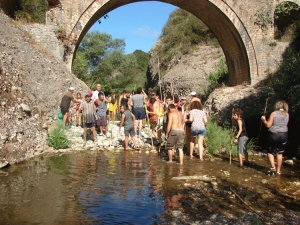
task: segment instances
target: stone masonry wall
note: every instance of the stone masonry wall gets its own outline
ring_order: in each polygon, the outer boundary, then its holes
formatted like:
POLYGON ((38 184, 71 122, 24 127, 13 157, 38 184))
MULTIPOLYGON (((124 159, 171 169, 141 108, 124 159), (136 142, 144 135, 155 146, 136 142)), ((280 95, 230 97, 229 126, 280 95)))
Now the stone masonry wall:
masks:
POLYGON ((62 44, 57 38, 55 32, 57 31, 58 27, 53 25, 31 24, 27 25, 22 25, 22 29, 26 31, 33 37, 34 37, 35 41, 46 49, 55 57, 59 60, 63 61, 64 49, 64 48, 62 44))

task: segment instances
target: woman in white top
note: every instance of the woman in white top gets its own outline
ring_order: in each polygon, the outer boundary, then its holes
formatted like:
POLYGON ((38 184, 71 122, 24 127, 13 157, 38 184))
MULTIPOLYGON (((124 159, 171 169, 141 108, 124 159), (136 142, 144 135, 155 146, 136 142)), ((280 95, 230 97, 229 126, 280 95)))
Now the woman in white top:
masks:
POLYGON ((195 138, 198 136, 199 156, 201 161, 202 159, 203 161, 203 143, 204 137, 206 133, 207 118, 205 112, 201 109, 203 109, 202 103, 198 101, 194 101, 190 103, 189 119, 185 119, 185 122, 190 121, 192 122, 191 128, 190 147, 190 156, 192 157, 193 155, 195 138))

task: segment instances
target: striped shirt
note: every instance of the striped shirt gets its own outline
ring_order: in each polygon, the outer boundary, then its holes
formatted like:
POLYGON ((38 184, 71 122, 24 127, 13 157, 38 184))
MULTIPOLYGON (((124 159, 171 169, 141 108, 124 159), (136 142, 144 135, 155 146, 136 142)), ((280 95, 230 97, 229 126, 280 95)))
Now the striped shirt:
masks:
POLYGON ((81 104, 80 109, 84 110, 83 111, 84 122, 87 123, 94 123, 94 118, 96 115, 96 111, 94 107, 94 103, 93 101, 87 102, 88 101, 83 101, 81 104))

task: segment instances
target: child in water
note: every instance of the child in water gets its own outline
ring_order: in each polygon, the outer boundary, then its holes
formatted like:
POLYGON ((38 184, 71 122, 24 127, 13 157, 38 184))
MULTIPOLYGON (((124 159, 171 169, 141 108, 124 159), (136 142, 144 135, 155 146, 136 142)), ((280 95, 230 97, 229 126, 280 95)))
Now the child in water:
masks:
POLYGON ((129 134, 134 144, 134 148, 135 150, 139 150, 140 149, 139 146, 136 145, 135 133, 134 128, 135 117, 125 105, 121 105, 120 108, 120 112, 122 113, 120 125, 119 130, 120 131, 122 126, 124 125, 125 141, 125 146, 124 151, 128 151, 128 150, 129 134))
POLYGON ((234 139, 234 143, 238 143, 239 162, 239 167, 243 168, 244 165, 249 165, 247 149, 248 134, 247 134, 245 122, 242 118, 243 112, 241 109, 234 109, 233 112, 233 118, 237 123, 238 128, 238 132, 235 137, 234 139), (245 161, 243 164, 243 153, 245 157, 245 161))

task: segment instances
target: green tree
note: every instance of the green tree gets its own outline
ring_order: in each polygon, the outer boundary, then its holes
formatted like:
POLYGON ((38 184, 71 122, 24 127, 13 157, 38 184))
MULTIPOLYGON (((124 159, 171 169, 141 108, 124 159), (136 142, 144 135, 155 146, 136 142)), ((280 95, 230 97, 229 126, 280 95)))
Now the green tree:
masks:
POLYGON ((96 32, 91 32, 86 35, 78 49, 73 63, 72 70, 76 76, 86 82, 91 89, 94 89, 97 83, 102 83, 102 89, 108 93, 114 92, 121 93, 125 89, 131 90, 135 87, 141 86, 144 88, 146 80, 146 72, 148 63, 149 55, 141 50, 136 50, 134 53, 126 55, 124 53, 125 43, 123 39, 112 39, 112 36, 108 34, 96 32))
POLYGON ((89 65, 85 55, 85 52, 77 51, 76 56, 74 60, 72 69, 74 74, 80 79, 85 81, 88 80, 89 65))
POLYGON ((190 53, 194 50, 196 46, 200 44, 213 45, 218 45, 218 41, 213 34, 209 29, 203 22, 193 15, 182 9, 177 9, 171 13, 167 22, 162 31, 160 39, 161 41, 154 50, 158 52, 160 57, 161 69, 162 76, 166 71, 170 61, 177 56, 190 53))
POLYGON ((18 20, 22 19, 28 21, 26 22, 31 22, 44 23, 45 21, 45 13, 48 9, 48 1, 42 0, 20 0, 18 3, 17 8, 15 12, 16 19, 18 20))

